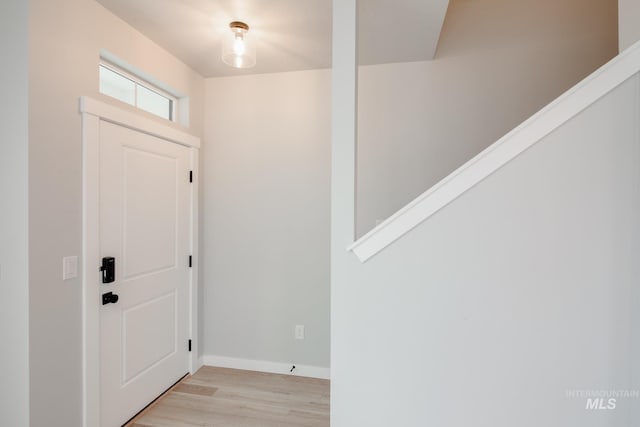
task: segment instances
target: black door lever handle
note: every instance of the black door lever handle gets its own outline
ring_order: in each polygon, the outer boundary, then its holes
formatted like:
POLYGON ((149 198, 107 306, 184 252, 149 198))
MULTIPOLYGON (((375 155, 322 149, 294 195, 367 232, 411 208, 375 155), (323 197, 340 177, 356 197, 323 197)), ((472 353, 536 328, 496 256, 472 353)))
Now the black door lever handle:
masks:
POLYGON ((112 303, 117 303, 119 297, 117 294, 113 294, 113 292, 109 292, 102 295, 102 304, 105 305, 112 303))

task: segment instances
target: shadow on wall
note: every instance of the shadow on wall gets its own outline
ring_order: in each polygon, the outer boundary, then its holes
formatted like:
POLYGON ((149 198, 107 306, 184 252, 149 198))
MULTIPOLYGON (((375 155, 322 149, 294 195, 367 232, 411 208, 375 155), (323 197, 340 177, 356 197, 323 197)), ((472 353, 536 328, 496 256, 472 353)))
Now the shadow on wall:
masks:
POLYGON ((357 236, 362 235, 470 159, 617 54, 617 1, 595 0, 586 4, 581 0, 525 0, 514 2, 507 0, 450 0, 435 60, 363 66, 359 69, 359 91, 357 219, 357 236))

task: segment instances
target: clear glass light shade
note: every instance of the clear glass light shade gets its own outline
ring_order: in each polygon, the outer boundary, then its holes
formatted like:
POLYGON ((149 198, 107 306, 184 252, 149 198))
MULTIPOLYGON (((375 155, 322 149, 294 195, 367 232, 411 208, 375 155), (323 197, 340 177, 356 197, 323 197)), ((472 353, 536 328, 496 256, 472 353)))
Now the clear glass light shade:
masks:
POLYGON ((247 30, 240 28, 234 28, 232 27, 230 32, 223 42, 222 55, 223 62, 235 68, 250 68, 256 65, 256 52, 247 30))

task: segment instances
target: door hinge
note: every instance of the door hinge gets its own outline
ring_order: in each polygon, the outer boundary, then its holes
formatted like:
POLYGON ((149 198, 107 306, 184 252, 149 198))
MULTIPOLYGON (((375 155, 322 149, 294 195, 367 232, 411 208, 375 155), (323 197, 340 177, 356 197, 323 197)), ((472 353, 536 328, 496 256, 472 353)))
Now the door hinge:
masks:
POLYGON ((189 258, 189 266, 191 269, 192 265, 192 255, 190 255, 189 258))
POLYGON ((188 351, 191 352, 192 350, 192 341, 190 338, 188 341, 188 351))
POLYGON ((192 183, 193 183, 193 171, 190 171, 189 174, 189 182, 192 183))

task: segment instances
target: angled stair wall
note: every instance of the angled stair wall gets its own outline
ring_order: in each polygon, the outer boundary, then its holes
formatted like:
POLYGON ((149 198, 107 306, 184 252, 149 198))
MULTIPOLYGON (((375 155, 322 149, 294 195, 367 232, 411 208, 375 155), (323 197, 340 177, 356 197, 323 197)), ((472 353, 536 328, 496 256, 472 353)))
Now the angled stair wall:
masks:
POLYGON ((532 426, 638 426, 640 402, 636 399, 618 399, 616 410, 587 411, 584 391, 637 390, 640 385, 640 293, 638 287, 640 272, 640 95, 640 45, 635 45, 501 140, 351 247, 357 256, 334 246, 332 280, 332 425, 337 426, 532 426))

